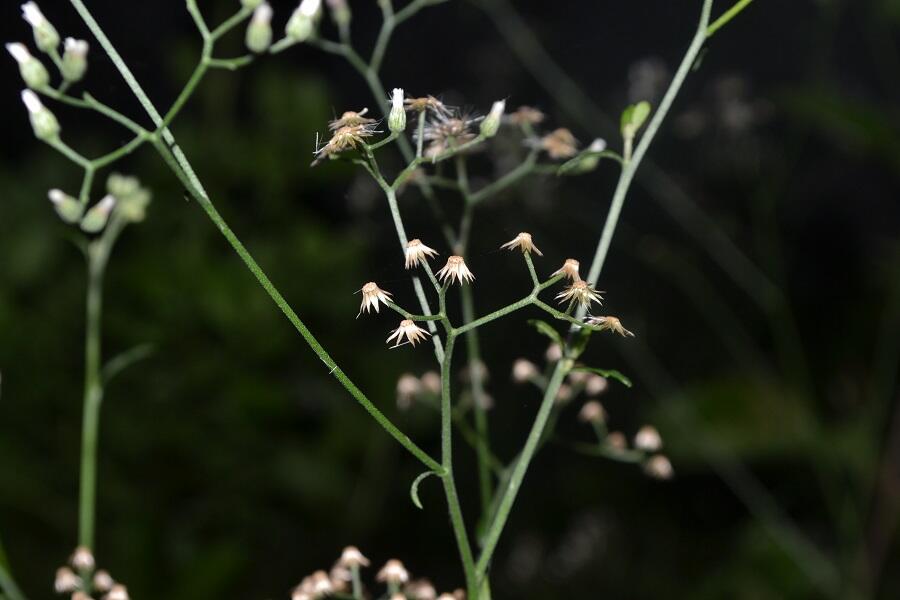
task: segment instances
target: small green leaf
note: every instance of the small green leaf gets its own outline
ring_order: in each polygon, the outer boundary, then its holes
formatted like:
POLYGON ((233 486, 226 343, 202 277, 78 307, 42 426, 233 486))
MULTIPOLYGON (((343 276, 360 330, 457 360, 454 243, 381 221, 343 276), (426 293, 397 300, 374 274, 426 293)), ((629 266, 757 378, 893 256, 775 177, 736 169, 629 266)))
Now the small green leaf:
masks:
POLYGON ((609 369, 592 368, 592 367, 579 366, 573 369, 573 371, 594 373, 602 376, 608 379, 615 379, 627 387, 632 387, 633 385, 632 381, 626 376, 617 370, 609 369))
POLYGON ((549 324, 541 320, 535 319, 531 319, 527 323, 532 326, 540 333, 548 337, 561 347, 564 347, 564 342, 560 334, 549 324))
POLYGON ((433 471, 427 471, 422 473, 415 479, 411 485, 410 492, 411 499, 414 505, 420 509, 424 509, 418 495, 418 488, 420 483, 426 478, 431 475, 438 475, 433 471))

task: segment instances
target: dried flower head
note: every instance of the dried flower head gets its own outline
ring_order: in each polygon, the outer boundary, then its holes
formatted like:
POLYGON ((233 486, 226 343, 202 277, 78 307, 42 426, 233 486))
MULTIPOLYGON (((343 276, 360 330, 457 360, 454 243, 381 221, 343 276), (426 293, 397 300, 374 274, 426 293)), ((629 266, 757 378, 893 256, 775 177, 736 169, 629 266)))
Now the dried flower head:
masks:
POLYGON ((581 306, 586 308, 590 306, 591 302, 601 303, 602 300, 601 293, 591 287, 586 281, 574 281, 574 282, 556 296, 560 303, 575 302, 581 306))
POLYGON ((62 567, 57 569, 54 582, 54 588, 57 594, 71 593, 81 587, 82 581, 69 567, 62 567))
POLYGON ((368 567, 370 563, 369 559, 364 556, 356 546, 349 546, 343 549, 341 556, 338 562, 342 566, 350 568, 355 566, 358 567, 368 567))
POLYGON ((108 593, 104 596, 104 600, 130 600, 130 598, 127 589, 124 585, 118 584, 114 584, 108 593))
POLYGON ((380 303, 386 304, 392 294, 378 287, 376 283, 372 282, 368 282, 359 290, 362 294, 362 300, 358 317, 364 312, 368 313, 373 308, 377 314, 380 310, 380 303))
POLYGON ((579 261, 575 259, 570 258, 565 260, 563 266, 559 269, 551 274, 552 278, 558 275, 563 275, 567 278, 573 281, 580 281, 579 269, 580 265, 579 261))
POLYGON ((345 127, 357 127, 361 125, 372 125, 378 121, 375 119, 364 117, 368 112, 368 108, 364 108, 359 111, 347 111, 342 114, 340 118, 330 121, 328 126, 331 131, 336 131, 345 127))
POLYGON ((93 581, 93 586, 96 591, 103 592, 110 591, 115 584, 114 580, 108 572, 104 570, 99 570, 94 574, 93 581))
POLYGON ((424 153, 427 158, 434 158, 444 152, 474 139, 476 135, 470 128, 481 120, 477 117, 454 113, 449 114, 436 113, 426 124, 423 133, 423 141, 428 143, 424 153))
POLYGON ((406 597, 412 600, 436 600, 437 596, 436 590, 432 584, 428 579, 417 579, 412 581, 411 581, 405 586, 403 591, 406 597))
POLYGON ((429 111, 434 114, 440 116, 448 117, 453 113, 452 109, 433 96, 429 96, 416 98, 407 98, 403 101, 408 110, 419 112, 429 111))
POLYGON ((95 566, 95 559, 90 549, 85 546, 78 546, 70 557, 70 563, 73 568, 80 572, 93 570, 95 566))
POLYGON ((671 463, 668 458, 663 455, 655 455, 648 460, 644 465, 645 472, 652 477, 659 479, 669 479, 674 475, 674 470, 671 463))
POLYGON ((508 119, 511 124, 519 126, 526 125, 537 125, 544 121, 545 117, 544 113, 536 108, 528 106, 521 106, 515 111, 507 116, 508 119))
POLYGON ((525 383, 530 381, 539 375, 538 370, 536 365, 527 359, 519 358, 513 363, 512 372, 512 378, 515 383, 525 383))
POLYGON ((547 152, 548 156, 554 159, 559 159, 570 158, 576 155, 578 151, 578 144, 576 139, 568 129, 563 128, 559 128, 541 138, 539 142, 539 147, 547 152))
POLYGON ((433 395, 439 395, 441 392, 441 379, 439 374, 435 371, 428 371, 421 376, 420 380, 424 390, 433 395))
POLYGON ((580 421, 588 423, 601 424, 606 421, 606 413, 602 405, 598 402, 593 400, 585 403, 582 407, 578 415, 580 421))
POLYGON ((510 250, 519 249, 525 253, 535 252, 538 256, 543 256, 542 252, 534 245, 531 234, 526 232, 519 232, 514 239, 502 245, 501 248, 510 250))
POLYGON ((663 444, 661 436, 655 428, 649 425, 645 425, 639 429, 634 438, 634 444, 637 449, 650 453, 655 452, 661 449, 663 444))
POLYGON ((396 338, 396 342, 391 348, 395 348, 406 343, 408 343, 414 346, 425 338, 430 335, 428 331, 419 327, 411 320, 402 320, 398 328, 392 331, 391 335, 387 338, 386 342, 390 342, 396 338), (404 343, 404 337, 406 340, 404 343))
POLYGON ((587 318, 585 322, 590 325, 596 326, 601 331, 608 330, 618 334, 624 337, 634 337, 634 333, 624 328, 620 321, 617 317, 609 316, 592 317, 587 318))
POLYGON ((405 410, 411 406, 415 397, 421 392, 421 383, 419 379, 410 373, 404 373, 398 379, 396 387, 397 400, 396 400, 398 408, 405 410))
POLYGON ((615 450, 620 451, 627 449, 627 440, 624 434, 616 431, 617 432, 610 432, 606 437, 605 442, 607 446, 615 450))
POLYGON ((601 394, 608 389, 608 382, 606 378, 597 374, 591 374, 585 383, 585 392, 590 396, 596 396, 601 394))
POLYGON ((405 584, 409 579, 409 574, 402 562, 396 559, 390 559, 381 569, 376 576, 376 581, 393 584, 405 584))
POLYGON ((405 256, 405 268, 408 269, 419 266, 419 264, 425 261, 428 257, 432 257, 438 254, 438 252, 422 243, 420 239, 412 239, 407 244, 404 250, 405 256))
POLYGON ((465 283, 469 283, 475 279, 474 275, 468 268, 462 256, 452 255, 448 259, 444 267, 437 272, 437 277, 446 283, 449 279, 449 283, 459 282, 460 284, 465 283))

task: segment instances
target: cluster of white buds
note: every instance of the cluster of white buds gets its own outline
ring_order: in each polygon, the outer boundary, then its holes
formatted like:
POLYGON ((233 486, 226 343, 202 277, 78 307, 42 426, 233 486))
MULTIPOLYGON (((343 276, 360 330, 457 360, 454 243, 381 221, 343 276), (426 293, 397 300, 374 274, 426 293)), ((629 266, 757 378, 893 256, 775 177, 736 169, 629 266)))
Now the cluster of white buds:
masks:
POLYGON ((54 52, 60 43, 60 37, 58 33, 51 23, 45 17, 35 2, 27 2, 21 6, 23 18, 31 25, 33 32, 36 46, 42 51, 46 53, 54 52))
POLYGON ((49 83, 50 77, 48 71, 40 61, 32 55, 24 44, 16 42, 6 44, 5 48, 17 63, 23 81, 27 87, 39 90, 45 88, 49 83))
MULTIPOLYGON (((64 40, 62 59, 58 54, 58 47, 60 43, 60 35, 43 14, 35 2, 29 2, 21 6, 23 17, 32 28, 36 46, 42 51, 52 56, 64 80, 69 83, 77 82, 83 78, 88 66, 87 57, 89 47, 87 42, 69 37, 64 40)), ((30 89, 42 90, 49 85, 49 73, 40 60, 31 55, 26 46, 20 43, 11 43, 6 45, 7 50, 17 62, 24 82, 30 89)))
POLYGON ((302 0, 299 5, 294 11, 288 21, 285 30, 286 37, 298 43, 304 42, 314 35, 316 26, 321 14, 321 0, 302 0))
POLYGON ((83 78, 88 66, 87 57, 89 46, 87 41, 67 37, 64 41, 64 51, 62 59, 61 72, 64 79, 69 82, 77 82, 83 78))
POLYGON ((400 88, 394 88, 390 100, 391 104, 391 108, 388 119, 389 130, 393 133, 402 133, 406 128, 407 122, 406 115, 406 111, 404 103, 404 91, 400 88))
POLYGON ((94 556, 86 546, 78 546, 70 557, 68 565, 57 569, 54 584, 54 590, 59 594, 71 594, 72 600, 92 600, 91 593, 97 593, 102 594, 102 600, 130 600, 127 588, 123 585, 116 582, 108 572, 102 569, 95 570, 96 566, 94 556))
POLYGON ((273 13, 271 6, 266 2, 250 2, 253 6, 254 10, 246 31, 245 38, 245 44, 250 51, 259 54, 264 52, 271 46, 273 34, 271 24, 273 13))
POLYGON ((53 113, 43 105, 38 96, 31 89, 21 91, 21 96, 22 100, 25 105, 28 112, 31 125, 35 135, 40 140, 49 142, 58 139, 61 128, 58 121, 53 113))

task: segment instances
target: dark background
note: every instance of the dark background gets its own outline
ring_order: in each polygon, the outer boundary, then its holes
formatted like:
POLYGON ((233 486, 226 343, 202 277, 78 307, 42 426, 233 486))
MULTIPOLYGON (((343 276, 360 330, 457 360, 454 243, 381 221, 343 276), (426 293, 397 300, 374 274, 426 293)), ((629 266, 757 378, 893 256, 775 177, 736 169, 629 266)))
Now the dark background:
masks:
MULTIPOLYGON (((604 399, 613 427, 632 434, 645 421, 659 426, 677 474, 671 482, 650 481, 637 468, 573 454, 564 442, 591 439, 572 407, 562 414, 558 440, 537 456, 511 517, 493 568, 495 598, 897 598, 900 594, 900 548, 895 541, 900 501, 900 423, 896 377, 900 339, 900 234, 898 125, 900 3, 893 0, 760 1, 713 38, 697 72, 691 74, 629 197, 601 282, 609 310, 639 335, 632 341, 594 340, 588 360, 632 375, 635 388, 613 387, 604 399)), ((104 340, 106 357, 143 342, 155 344, 154 356, 124 374, 108 388, 102 419, 97 558, 139 598, 282 598, 305 573, 329 566, 344 545, 357 544, 377 565, 394 556, 447 590, 463 583, 442 497, 433 479, 422 484, 423 512, 409 502, 408 485, 422 468, 335 383, 153 152, 145 148, 118 167, 139 176, 156 194, 147 221, 126 231, 108 269, 104 340)), ((172 129, 225 217, 344 370, 424 449, 438 453, 437 416, 426 408, 397 412, 393 389, 399 373, 433 369, 429 348, 388 350, 383 343, 394 317, 356 318, 359 285, 372 278, 414 307, 387 208, 376 188, 349 164, 335 162, 309 169, 316 134, 335 113, 376 106, 363 82, 342 59, 298 46, 234 74, 214 71, 172 129)), ((49 187, 77 190, 81 172, 33 137, 18 96, 21 85, 12 60, 2 61, 0 199, 0 530, 12 569, 31 598, 51 598, 52 574, 75 545, 81 404, 84 276, 82 259, 44 197, 49 187)), ((619 148, 611 123, 628 101, 658 94, 677 64, 694 30, 700 2, 513 2, 525 25, 584 93, 562 81, 540 54, 521 60, 533 47, 500 1, 452 1, 422 12, 398 30, 385 60, 384 83, 484 111, 496 98, 539 106, 549 115, 548 127, 567 126, 585 143, 600 134, 619 148)), ((618 173, 611 162, 584 178, 533 178, 479 209, 470 256, 479 313, 509 302, 528 286, 518 258, 495 249, 519 230, 531 231, 544 254, 537 267, 545 275, 571 255, 589 264, 618 173)), ((95 2, 90 7, 158 106, 171 103, 196 60, 199 40, 181 2, 95 2)), ((539 402, 538 392, 509 384, 509 366, 520 355, 539 362, 547 341, 525 324, 529 312, 484 327, 481 338, 491 375, 493 444, 505 460, 522 444, 539 402)), ((60 119, 65 140, 88 155, 98 155, 127 140, 127 134, 97 117, 49 104, 60 119)), ((87 90, 144 123, 143 113, 93 39, 87 90)), ((374 2, 352 1, 356 45, 368 52, 381 20, 374 2)), ((457 468, 465 512, 476 513, 474 454, 458 441, 457 468)), ((401 198, 405 218, 425 241, 441 239, 417 193, 401 198)), ((472 165, 477 182, 509 168, 510 146, 500 140, 472 165)), ((62 34, 92 39, 67 2, 40 4, 62 34)), ((5 40, 30 40, 15 2, 5 1, 0 26, 5 40)), ((209 22, 233 13, 238 1, 201 1, 209 22)), ((221 56, 241 53, 241 33, 224 42, 221 56)), ((275 2, 277 33, 294 3, 275 2)), ((445 197, 448 212, 457 214, 457 198, 445 197)))

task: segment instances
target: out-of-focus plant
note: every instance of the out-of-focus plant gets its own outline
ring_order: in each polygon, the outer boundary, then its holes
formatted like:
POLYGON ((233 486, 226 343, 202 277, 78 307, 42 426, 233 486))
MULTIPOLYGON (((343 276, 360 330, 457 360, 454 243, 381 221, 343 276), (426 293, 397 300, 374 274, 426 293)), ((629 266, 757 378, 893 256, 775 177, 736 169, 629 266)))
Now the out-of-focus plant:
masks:
MULTIPOLYGON (((375 420, 426 468, 410 487, 412 501, 421 508, 417 487, 431 474, 441 480, 462 565, 467 597, 490 598, 490 566, 499 540, 534 455, 548 438, 561 407, 582 393, 592 397, 604 391, 609 378, 631 385, 625 375, 579 362, 594 332, 607 332, 634 337, 615 316, 589 314, 603 300, 596 288, 631 182, 706 40, 751 2, 741 0, 710 24, 712 0, 703 0, 697 29, 674 77, 655 111, 643 101, 626 108, 621 117, 622 153, 609 150, 600 138, 580 152, 574 136, 566 128, 538 135, 543 113, 525 106, 507 114, 505 100, 496 101, 483 117, 462 112, 433 96, 409 97, 398 87, 388 96, 379 75, 393 31, 421 10, 447 0, 415 0, 396 11, 391 0, 378 0, 384 20, 369 60, 363 59, 351 41, 352 10, 344 0, 329 0, 326 5, 337 30, 337 41, 324 38, 320 28, 325 8, 320 0, 303 0, 287 21, 284 36, 273 44, 272 8, 263 0, 241 0, 239 11, 214 28, 208 25, 195 0, 186 0, 187 9, 203 40, 200 60, 184 88, 165 115, 158 111, 82 0, 70 1, 153 122, 148 129, 85 92, 79 97, 68 92, 87 73, 88 42, 61 37, 33 1, 21 7, 33 30, 35 46, 55 64, 61 80, 55 86, 43 62, 20 43, 7 44, 27 87, 21 94, 36 136, 83 170, 83 183, 76 197, 55 188, 48 195, 60 219, 82 230, 78 243, 87 257, 87 315, 79 535, 79 547, 57 574, 56 590, 82 600, 101 592, 109 600, 127 600, 127 590, 104 571, 97 570, 93 553, 98 429, 105 382, 148 352, 143 345, 103 363, 100 345, 103 276, 116 240, 126 225, 143 220, 150 195, 135 178, 112 174, 107 180, 107 194, 98 203, 90 204, 95 175, 147 143, 154 148, 326 367, 375 420), (330 138, 316 147, 314 164, 344 159, 362 167, 384 192, 421 312, 413 312, 392 301, 392 294, 371 281, 362 286, 360 313, 380 312, 382 305, 403 317, 386 341, 394 347, 431 340, 440 372, 418 378, 407 376, 398 381, 399 396, 431 395, 440 413, 441 459, 434 458, 399 430, 336 364, 221 217, 171 131, 170 126, 210 69, 241 69, 263 53, 276 54, 303 43, 343 57, 366 81, 383 115, 381 120, 368 116, 368 110, 348 111, 329 123, 330 138), (532 285, 522 297, 483 316, 476 316, 471 288, 476 277, 464 261, 478 205, 530 175, 577 175, 592 171, 604 157, 618 162, 621 168, 612 203, 586 277, 581 278, 579 261, 570 258, 548 276, 540 278, 533 256, 542 256, 530 234, 523 231, 500 247, 521 254, 532 285), (544 373, 525 359, 516 362, 513 379, 535 384, 543 398, 523 447, 507 465, 490 450, 487 411, 490 401, 484 387, 486 368, 481 362, 477 333, 480 327, 527 307, 537 308, 564 325, 562 331, 545 321, 530 321, 539 332, 552 340, 544 373), (40 97, 101 114, 134 134, 129 143, 91 160, 62 141, 60 123, 40 97), (467 160, 506 127, 530 150, 521 163, 496 180, 476 189, 469 182, 467 160), (456 490, 453 457, 454 424, 476 451, 481 497, 476 544, 472 544, 456 490), (449 256, 441 270, 433 271, 429 263, 439 252, 419 239, 410 239, 396 198, 414 184, 431 207, 444 235, 449 256), (465 337, 471 406, 454 400, 452 360, 459 337, 465 337), (231 58, 215 57, 216 42, 245 23, 247 55, 231 58), (437 201, 437 188, 459 195, 464 208, 458 225, 450 224, 437 201), (375 156, 396 146, 406 165, 389 176, 375 156), (448 293, 458 283, 462 322, 450 318, 448 293), (556 296, 562 311, 540 298, 550 287, 566 283, 556 296), (468 423, 468 408, 474 416, 474 429, 468 423), (415 273, 424 272, 426 284, 415 273)), ((597 440, 581 449, 613 459, 641 464, 649 475, 667 479, 673 472, 656 429, 647 425, 637 432, 630 447, 623 433, 607 431, 604 408, 594 399, 584 403, 578 417, 593 426, 597 440)), ((333 595, 360 598, 365 596, 359 570, 370 561, 350 546, 329 574, 319 570, 294 589, 295 600, 333 595)), ((392 597, 423 598, 435 593, 412 581, 400 561, 389 561, 377 575, 392 597)), ((0 554, 0 585, 11 600, 23 599, 0 554)))

